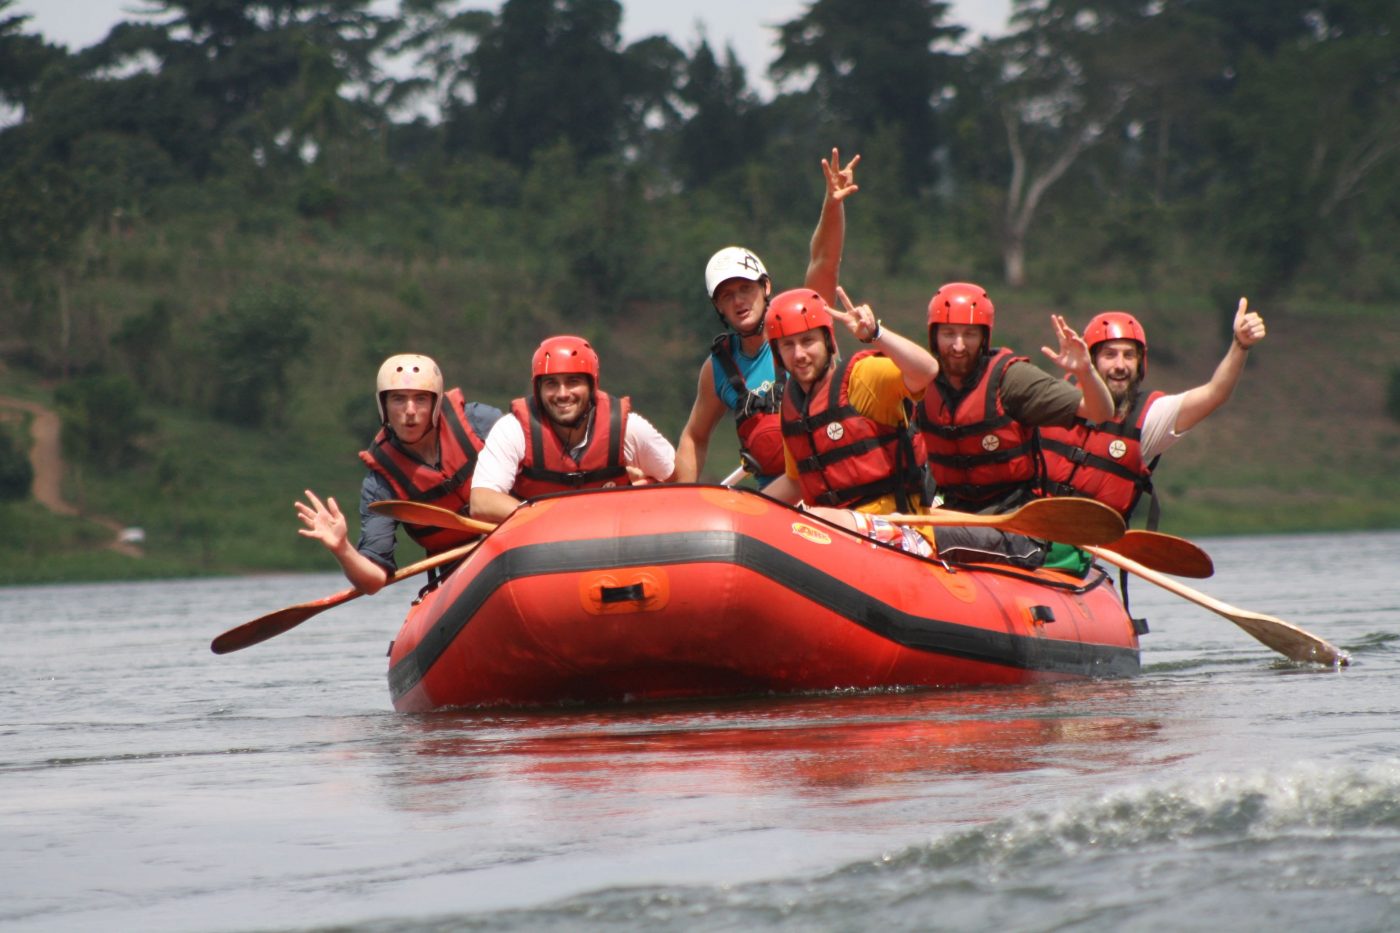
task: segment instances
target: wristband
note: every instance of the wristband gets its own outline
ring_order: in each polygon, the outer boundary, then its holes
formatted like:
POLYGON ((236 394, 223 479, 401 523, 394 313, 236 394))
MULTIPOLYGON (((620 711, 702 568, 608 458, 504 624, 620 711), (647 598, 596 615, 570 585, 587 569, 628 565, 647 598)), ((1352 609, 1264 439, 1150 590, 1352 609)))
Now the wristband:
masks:
POLYGON ((882 334, 882 323, 877 319, 876 326, 869 338, 862 340, 861 343, 869 344, 879 340, 882 334))

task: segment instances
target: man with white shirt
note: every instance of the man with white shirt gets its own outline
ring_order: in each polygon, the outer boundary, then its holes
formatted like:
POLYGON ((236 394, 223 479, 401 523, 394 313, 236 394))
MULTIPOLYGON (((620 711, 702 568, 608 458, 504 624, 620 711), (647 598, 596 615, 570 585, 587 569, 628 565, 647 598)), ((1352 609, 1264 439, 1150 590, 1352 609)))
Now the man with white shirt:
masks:
MULTIPOLYGON (((1243 371, 1249 349, 1265 337, 1266 331, 1261 315, 1248 311, 1247 299, 1241 298, 1233 321, 1231 346, 1207 383, 1175 395, 1153 392, 1144 396, 1141 389, 1147 362, 1147 341, 1143 327, 1133 316, 1121 311, 1102 312, 1091 321, 1084 333, 1095 367, 1109 389, 1115 405, 1114 419, 1098 425, 1079 419, 1069 428, 1040 428, 1046 471, 1045 494, 1093 497, 1113 507, 1128 520, 1143 493, 1152 494, 1151 475, 1159 457, 1181 437, 1228 400, 1243 371)), ((1158 507, 1154 496, 1147 527, 1156 527, 1158 507)))
POLYGON ((470 505, 472 517, 489 522, 503 520, 525 499, 554 492, 628 485, 635 482, 671 482, 675 473, 675 449, 646 419, 631 411, 628 397, 614 398, 598 388, 599 358, 587 341, 577 336, 554 336, 543 341, 532 358, 532 395, 512 401, 510 417, 501 418, 489 432, 472 478, 470 505))

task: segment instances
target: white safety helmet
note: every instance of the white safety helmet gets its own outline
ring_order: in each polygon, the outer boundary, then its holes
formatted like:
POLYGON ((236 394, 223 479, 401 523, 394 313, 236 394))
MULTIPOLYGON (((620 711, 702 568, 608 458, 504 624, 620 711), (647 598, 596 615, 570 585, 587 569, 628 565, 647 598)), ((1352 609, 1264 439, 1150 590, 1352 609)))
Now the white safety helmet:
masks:
POLYGON ((438 365, 429 357, 417 354, 397 354, 386 359, 380 368, 377 377, 376 398, 382 423, 388 422, 385 400, 386 393, 393 390, 430 391, 435 397, 432 415, 432 425, 437 426, 444 394, 444 381, 438 365))
POLYGON ((753 281, 761 281, 769 276, 764 265, 752 251, 738 246, 731 246, 720 250, 713 255, 708 262, 705 271, 706 293, 713 300, 716 289, 724 282, 733 278, 741 278, 753 281))

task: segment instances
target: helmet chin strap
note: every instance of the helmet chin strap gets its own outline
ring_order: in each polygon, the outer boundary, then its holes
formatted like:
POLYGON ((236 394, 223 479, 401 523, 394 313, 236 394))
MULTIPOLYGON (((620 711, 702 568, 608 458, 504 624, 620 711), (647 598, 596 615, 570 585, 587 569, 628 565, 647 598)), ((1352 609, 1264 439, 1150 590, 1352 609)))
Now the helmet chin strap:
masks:
POLYGON ((764 326, 766 319, 767 311, 766 308, 764 313, 760 318, 755 328, 748 332, 735 331, 742 339, 756 336, 762 334, 764 330, 764 326))

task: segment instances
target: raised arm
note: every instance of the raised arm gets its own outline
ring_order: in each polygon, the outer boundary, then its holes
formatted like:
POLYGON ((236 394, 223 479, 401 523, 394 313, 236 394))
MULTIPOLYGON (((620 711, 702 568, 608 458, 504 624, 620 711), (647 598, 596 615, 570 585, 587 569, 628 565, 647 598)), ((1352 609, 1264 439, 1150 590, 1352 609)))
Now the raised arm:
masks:
POLYGON ((1088 346, 1081 336, 1059 315, 1051 315, 1059 344, 1058 351, 1043 345, 1042 352, 1063 369, 1073 374, 1082 394, 1082 399, 1077 412, 1078 416, 1097 425, 1111 420, 1116 412, 1110 391, 1093 365, 1088 346))
POLYGON ((1184 393, 1173 433, 1184 433, 1220 407, 1229 399, 1243 372, 1249 349, 1265 337, 1266 330, 1262 317, 1256 312, 1248 311, 1247 298, 1242 297, 1239 301, 1232 329, 1233 335, 1231 345, 1208 382, 1184 393))
POLYGON ((833 318, 841 322, 861 342, 870 344, 895 363, 901 372, 905 387, 911 395, 916 396, 924 391, 938 373, 938 362, 925 347, 895 333, 881 324, 868 304, 854 305, 843 288, 837 285, 836 294, 846 309, 829 308, 833 318))
POLYGON ((389 579, 389 571, 360 553, 349 543, 347 522, 333 496, 323 502, 310 490, 304 490, 307 502, 297 501, 294 506, 304 527, 298 530, 299 535, 321 542, 339 562, 348 581, 363 593, 372 594, 381 589, 389 579))
POLYGON ((839 281, 839 270, 844 247, 845 227, 844 200, 860 188, 854 181, 854 172, 862 157, 856 155, 842 168, 840 161, 839 149, 833 147, 830 159, 822 159, 822 165, 826 186, 820 217, 811 241, 810 258, 804 282, 805 286, 818 292, 830 306, 834 303, 835 289, 839 281))

